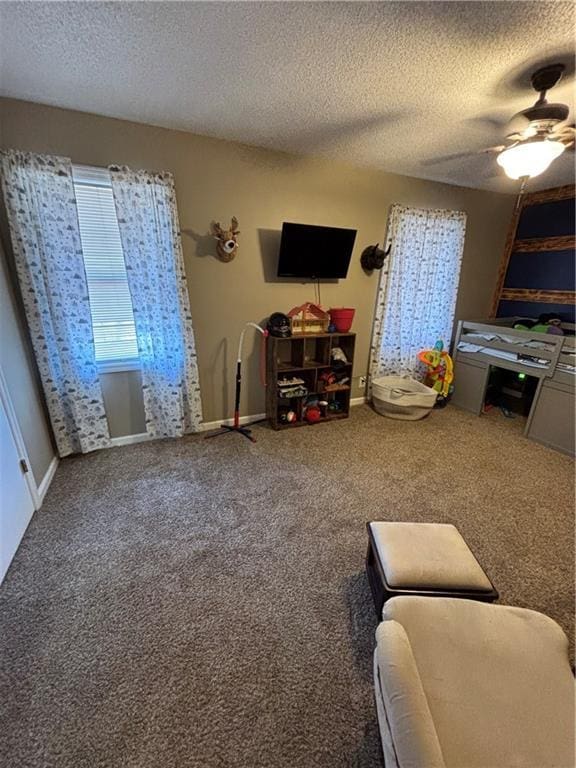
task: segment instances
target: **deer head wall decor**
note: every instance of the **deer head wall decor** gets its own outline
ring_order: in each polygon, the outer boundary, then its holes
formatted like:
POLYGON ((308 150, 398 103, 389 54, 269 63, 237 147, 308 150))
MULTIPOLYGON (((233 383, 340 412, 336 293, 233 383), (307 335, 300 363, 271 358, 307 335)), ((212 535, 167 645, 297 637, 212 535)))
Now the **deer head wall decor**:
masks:
POLYGON ((227 230, 223 230, 219 222, 212 222, 211 227, 212 233, 217 241, 217 250, 219 258, 224 262, 229 262, 235 257, 238 247, 237 237, 239 233, 237 217, 232 217, 230 226, 227 230))

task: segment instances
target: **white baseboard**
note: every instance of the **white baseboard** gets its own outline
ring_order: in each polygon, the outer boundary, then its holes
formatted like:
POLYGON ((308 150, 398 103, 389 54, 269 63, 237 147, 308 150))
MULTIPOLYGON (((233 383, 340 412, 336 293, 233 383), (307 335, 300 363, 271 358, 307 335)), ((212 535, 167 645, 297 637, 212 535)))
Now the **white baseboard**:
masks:
POLYGON ((42 504, 45 496, 49 488, 54 476, 59 463, 59 457, 54 456, 42 480, 38 486, 37 491, 39 504, 38 509, 42 504))
MULTIPOLYGON (((201 426, 201 431, 209 431, 217 429, 224 424, 230 427, 234 422, 234 418, 228 418, 226 419, 222 419, 210 422, 203 422, 201 426)), ((265 413, 251 415, 241 416, 239 420, 240 425, 244 425, 267 418, 265 413)))
POLYGON ((116 437, 110 439, 111 447, 116 447, 139 443, 152 439, 147 433, 137 433, 139 434, 128 435, 116 437))
MULTIPOLYGON (((217 429, 223 424, 228 425, 233 425, 233 418, 229 418, 216 421, 208 422, 204 422, 201 427, 202 432, 217 429)), ((263 413, 244 416, 241 416, 239 420, 240 425, 247 424, 265 419, 267 414, 263 413)), ((351 406, 356 406, 364 404, 367 399, 363 396, 356 398, 351 398, 350 403, 351 406)))
MULTIPOLYGON (((111 438, 111 447, 117 447, 146 441, 152 439, 147 433, 141 433, 139 434, 129 435, 113 438, 111 438)), ((233 425, 234 418, 226 418, 202 423, 199 431, 210 431, 218 429, 222 424, 230 426, 233 425)), ((266 419, 266 413, 260 413, 258 414, 246 415, 239 418, 240 425, 248 424, 266 419)), ((366 403, 366 397, 359 397, 350 399, 350 406, 356 406, 366 403)))

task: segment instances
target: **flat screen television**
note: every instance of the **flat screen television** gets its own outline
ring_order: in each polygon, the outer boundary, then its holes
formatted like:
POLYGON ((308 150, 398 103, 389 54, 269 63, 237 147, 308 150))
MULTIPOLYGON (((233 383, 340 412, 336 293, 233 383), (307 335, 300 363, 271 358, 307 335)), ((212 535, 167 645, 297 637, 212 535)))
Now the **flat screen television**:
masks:
POLYGON ((357 230, 283 222, 278 265, 278 277, 286 277, 316 279, 326 278, 331 279, 346 278, 357 230))

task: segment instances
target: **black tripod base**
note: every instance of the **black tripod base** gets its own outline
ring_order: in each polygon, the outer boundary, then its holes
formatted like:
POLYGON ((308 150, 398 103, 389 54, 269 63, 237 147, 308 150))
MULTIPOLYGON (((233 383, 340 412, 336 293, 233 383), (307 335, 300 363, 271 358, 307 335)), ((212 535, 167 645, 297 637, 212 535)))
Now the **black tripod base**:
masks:
POLYGON ((251 429, 246 427, 238 426, 221 425, 220 430, 216 432, 206 435, 205 439, 213 438, 227 434, 231 432, 236 432, 242 435, 251 441, 255 443, 256 439, 251 435, 251 429))

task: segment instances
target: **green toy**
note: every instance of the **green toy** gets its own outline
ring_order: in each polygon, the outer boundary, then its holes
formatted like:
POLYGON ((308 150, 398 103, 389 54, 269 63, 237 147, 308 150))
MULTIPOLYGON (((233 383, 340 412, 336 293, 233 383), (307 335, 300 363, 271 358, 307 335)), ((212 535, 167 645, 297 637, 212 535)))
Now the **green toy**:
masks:
POLYGON ((545 313, 540 315, 537 321, 524 320, 513 325, 514 329, 528 331, 530 330, 534 332, 545 333, 555 335, 564 335, 564 332, 561 326, 562 319, 558 315, 551 313, 545 313))

